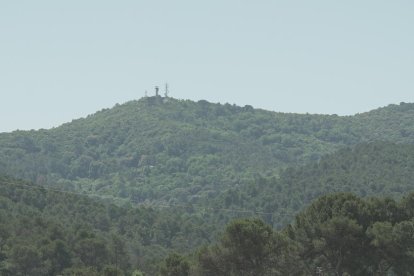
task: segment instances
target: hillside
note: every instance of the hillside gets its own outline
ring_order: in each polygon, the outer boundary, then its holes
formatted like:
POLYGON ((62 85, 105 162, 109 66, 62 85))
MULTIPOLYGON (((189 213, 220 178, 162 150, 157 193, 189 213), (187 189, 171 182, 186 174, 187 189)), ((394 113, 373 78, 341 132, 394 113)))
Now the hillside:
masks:
POLYGON ((30 180, 38 184, 66 190, 78 191, 121 199, 131 199, 135 202, 152 202, 206 204, 229 188, 244 187, 256 179, 258 175, 277 175, 280 169, 290 166, 303 164, 347 146, 369 141, 381 140, 402 143, 412 143, 414 139, 414 104, 393 105, 366 113, 353 116, 284 114, 255 109, 250 106, 240 107, 227 104, 214 104, 203 101, 196 102, 157 97, 150 97, 116 106, 50 130, 28 131, 17 131, 0 135, 0 172, 17 177, 30 180))
POLYGON ((110 203, 77 194, 47 190, 30 183, 0 176, 0 275, 62 275, 73 275, 74 271, 83 271, 83 275, 115 275, 114 270, 119 268, 118 275, 129 274, 138 269, 154 275, 158 268, 158 264, 170 251, 186 252, 210 240, 211 226, 203 225, 203 221, 193 216, 192 218, 167 209, 159 210, 148 208, 133 208, 130 204, 120 207, 110 203))
POLYGON ((311 203, 315 199, 323 195, 340 192, 349 192, 361 196, 375 196, 399 198, 410 192, 414 192, 414 145, 408 144, 395 144, 387 142, 373 142, 359 144, 353 147, 348 147, 323 157, 319 160, 302 166, 290 167, 282 171, 278 176, 262 177, 241 189, 231 189, 223 194, 215 201, 215 205, 227 208, 234 208, 240 205, 247 209, 271 213, 273 215, 263 215, 263 219, 277 227, 280 228, 292 222, 296 214, 311 203))

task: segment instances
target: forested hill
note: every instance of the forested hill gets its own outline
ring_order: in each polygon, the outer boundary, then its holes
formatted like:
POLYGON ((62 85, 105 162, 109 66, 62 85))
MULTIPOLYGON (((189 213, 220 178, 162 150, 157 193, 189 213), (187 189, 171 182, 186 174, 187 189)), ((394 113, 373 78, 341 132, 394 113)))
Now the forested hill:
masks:
POLYGON ((0 175, 7 175, 31 181, 23 182, 0 176, 0 271, 14 275, 54 275, 61 272, 65 275, 111 275, 117 268, 128 274, 137 268, 155 276, 161 258, 171 251, 188 252, 201 244, 213 242, 225 223, 236 217, 258 216, 275 227, 280 229, 292 222, 295 216, 315 199, 331 192, 351 192, 361 196, 384 195, 398 198, 414 189, 414 104, 393 105, 353 116, 294 114, 285 114, 226 104, 214 104, 203 101, 196 102, 157 97, 150 97, 113 107, 49 130, 21 131, 0 134, 0 175), (118 262, 120 254, 127 256, 125 264, 118 262), (148 207, 136 208, 135 202, 148 207), (80 194, 98 196, 91 199, 80 194))
POLYGON ((149 97, 119 105, 50 130, 28 131, 18 131, 0 134, 0 173, 30 180, 38 184, 52 186, 59 189, 80 191, 118 198, 131 199, 136 202, 148 201, 207 204, 228 189, 245 187, 259 176, 277 175, 281 168, 316 160, 343 147, 369 141, 382 140, 400 143, 412 143, 414 139, 414 104, 393 105, 354 116, 285 114, 255 109, 250 106, 240 107, 228 104, 215 104, 204 101, 196 102, 157 97, 149 97))
POLYGON ((317 198, 323 195, 340 192, 348 192, 362 196, 375 196, 399 198, 414 190, 414 144, 395 144, 387 142, 371 142, 345 148, 334 153, 323 157, 319 160, 302 166, 290 167, 282 171, 278 177, 273 176, 257 178, 254 182, 240 189, 230 189, 222 194, 216 201, 214 205, 232 209, 243 205, 246 209, 272 213, 272 224, 278 228, 282 227, 292 222, 295 215, 317 198))

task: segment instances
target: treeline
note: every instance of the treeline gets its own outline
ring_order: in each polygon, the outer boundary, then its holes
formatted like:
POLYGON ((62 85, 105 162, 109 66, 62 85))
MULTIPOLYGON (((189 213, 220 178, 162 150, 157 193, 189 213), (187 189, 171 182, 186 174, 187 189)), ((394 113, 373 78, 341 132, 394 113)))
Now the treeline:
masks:
POLYGON ((231 222, 226 228, 219 241, 215 244, 204 247, 192 255, 185 257, 178 254, 171 254, 165 261, 161 271, 161 275, 175 276, 198 275, 210 276, 221 275, 225 276, 240 275, 246 276, 269 275, 414 275, 414 192, 398 201, 388 198, 361 198, 349 193, 340 193, 323 196, 315 201, 296 217, 296 221, 280 231, 276 231, 259 219, 244 219, 231 222))

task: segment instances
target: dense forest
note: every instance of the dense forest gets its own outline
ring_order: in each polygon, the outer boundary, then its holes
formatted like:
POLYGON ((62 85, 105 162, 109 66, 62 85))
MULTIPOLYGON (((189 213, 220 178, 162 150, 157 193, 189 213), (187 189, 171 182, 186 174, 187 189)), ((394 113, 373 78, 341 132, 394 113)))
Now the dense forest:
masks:
POLYGON ((133 271, 145 271, 154 274, 158 269, 158 264, 166 254, 172 250, 183 253, 210 241, 209 225, 193 217, 189 217, 168 209, 158 210, 143 207, 135 208, 130 205, 120 206, 99 199, 71 193, 46 189, 34 184, 5 177, 0 177, 0 275, 57 275, 65 271, 64 275, 71 275, 76 271, 90 276, 91 271, 110 274, 117 269, 120 276, 124 272, 129 274, 133 271))
POLYGON ((236 220, 229 224, 216 244, 202 248, 196 253, 187 258, 172 253, 165 261, 161 275, 265 275, 414 275, 414 245, 414 194, 412 193, 399 201, 388 198, 370 198, 364 199, 348 193, 340 193, 320 197, 300 213, 292 224, 280 231, 276 231, 259 219, 236 220))
POLYGON ((362 114, 344 117, 333 115, 286 114, 255 109, 250 106, 240 107, 228 104, 215 104, 204 101, 196 102, 157 97, 148 97, 108 109, 50 130, 28 131, 18 131, 0 134, 0 173, 29 180, 37 184, 72 191, 80 191, 121 200, 131 200, 137 202, 188 203, 209 205, 211 200, 229 188, 244 187, 261 176, 278 175, 281 169, 291 166, 304 164, 310 161, 318 161, 321 157, 344 147, 372 141, 387 141, 395 143, 414 143, 414 104, 393 105, 362 114))
POLYGON ((405 196, 414 190, 414 104, 400 103, 353 116, 290 114, 266 111, 247 106, 243 107, 158 97, 147 97, 107 109, 49 130, 0 132, 0 192, 0 267, 2 275, 143 275, 293 275, 326 275, 412 275, 408 266, 412 253, 412 196, 405 196), (348 243, 358 244, 358 248, 347 248, 348 243))
POLYGON ((146 208, 120 207, 84 196, 47 190, 29 183, 1 176, 0 215, 0 275, 144 275, 144 271, 150 275, 314 275, 318 271, 328 275, 413 275, 414 247, 414 192, 399 201, 388 198, 361 198, 349 193, 334 194, 320 197, 297 215, 294 222, 279 231, 257 218, 235 220, 229 224, 214 244, 209 240, 206 227, 201 220, 198 225, 168 211, 162 212, 146 208), (190 254, 189 243, 203 240, 204 246, 198 245, 199 249, 190 254), (169 255, 161 262, 159 250, 169 255))
POLYGON ((295 214, 321 195, 338 192, 350 192, 362 196, 389 196, 395 198, 399 198, 408 193, 414 191, 414 145, 408 144, 395 144, 387 142, 374 142, 360 144, 342 149, 337 152, 323 157, 319 160, 301 166, 289 167, 281 171, 279 175, 267 177, 259 176, 247 186, 237 189, 230 189, 219 196, 215 202, 216 206, 223 206, 227 208, 235 208, 241 205, 246 209, 272 213, 272 217, 263 217, 268 223, 272 223, 276 228, 281 228, 292 221, 295 214))

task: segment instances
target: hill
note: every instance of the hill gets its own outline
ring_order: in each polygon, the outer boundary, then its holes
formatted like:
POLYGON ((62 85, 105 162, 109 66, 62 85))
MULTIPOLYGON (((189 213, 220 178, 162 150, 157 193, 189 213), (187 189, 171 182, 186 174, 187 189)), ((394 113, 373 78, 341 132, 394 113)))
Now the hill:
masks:
POLYGON ((372 142, 359 144, 355 146, 342 149, 337 152, 323 157, 319 160, 302 166, 290 167, 282 171, 278 176, 260 177, 250 184, 240 189, 231 189, 225 192, 213 203, 217 206, 223 206, 223 208, 234 208, 240 205, 249 210, 258 210, 271 214, 262 216, 268 223, 272 223, 275 227, 280 228, 292 222, 296 214, 311 203, 315 199, 323 195, 340 192, 349 192, 363 197, 372 196, 399 198, 410 192, 414 192, 414 145, 408 144, 395 144, 387 142, 372 142))
POLYGON ((255 109, 250 106, 240 107, 233 105, 212 104, 205 101, 196 102, 157 97, 149 97, 119 105, 50 130, 22 131, 0 134, 0 172, 32 181, 38 184, 71 191, 79 191, 119 199, 128 199, 138 202, 188 203, 205 205, 228 189, 245 187, 260 176, 278 175, 280 169, 318 160, 325 155, 347 146, 369 141, 381 140, 399 143, 412 143, 414 139, 414 104, 393 105, 366 113, 353 116, 284 114, 255 109))
POLYGON ((48 236, 51 229, 58 228, 72 263, 65 265, 65 269, 83 268, 101 272, 114 266, 113 252, 110 247, 113 236, 124 241, 128 262, 122 269, 126 272, 136 268, 154 274, 161 259, 173 250, 184 253, 215 239, 222 228, 231 218, 258 216, 276 228, 282 228, 292 222, 296 215, 318 197, 334 192, 351 192, 363 196, 391 196, 397 198, 414 189, 414 104, 393 105, 353 116, 286 114, 245 107, 179 100, 170 98, 150 97, 116 106, 50 130, 20 131, 0 134, 0 174, 22 178, 30 182, 23 182, 4 177, 0 177, 1 221, 9 221, 11 226, 3 225, 4 233, 8 233, 2 257, 2 269, 14 271, 13 258, 20 254, 13 251, 20 246, 40 262, 32 269, 64 271, 63 267, 51 268, 46 254, 24 246, 30 244, 36 248, 43 248, 41 242, 53 247, 54 239, 48 236), (93 239, 92 244, 107 244, 103 247, 102 266, 98 266, 81 256, 77 246, 83 238, 93 239), (17 229, 33 229, 20 244, 17 229), (89 235, 76 237, 85 231, 89 235))

